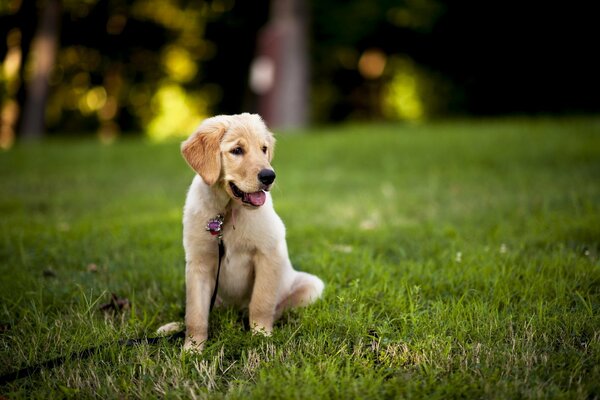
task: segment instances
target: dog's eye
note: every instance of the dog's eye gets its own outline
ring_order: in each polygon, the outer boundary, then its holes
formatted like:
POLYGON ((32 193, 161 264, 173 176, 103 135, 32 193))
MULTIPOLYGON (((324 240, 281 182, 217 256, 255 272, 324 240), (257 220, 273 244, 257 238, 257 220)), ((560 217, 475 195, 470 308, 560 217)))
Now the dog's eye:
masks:
POLYGON ((267 152, 267 146, 263 146, 262 148, 262 152, 266 154, 267 152))
POLYGON ((235 148, 231 150, 230 149, 230 153, 234 155, 242 155, 244 154, 244 150, 240 147, 239 146, 235 148))

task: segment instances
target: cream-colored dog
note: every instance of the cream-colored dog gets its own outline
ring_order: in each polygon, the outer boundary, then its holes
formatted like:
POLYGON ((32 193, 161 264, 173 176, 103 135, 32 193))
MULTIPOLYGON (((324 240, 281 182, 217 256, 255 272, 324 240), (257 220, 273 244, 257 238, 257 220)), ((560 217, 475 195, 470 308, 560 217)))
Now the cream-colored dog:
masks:
MULTIPOLYGON (((225 252, 220 269, 217 304, 249 308, 249 320, 252 331, 270 335, 275 321, 285 309, 308 305, 321 296, 324 284, 317 276, 294 270, 288 256, 284 225, 274 210, 269 190, 275 178, 275 173, 271 165, 275 140, 258 115, 242 114, 229 116, 222 115, 206 119, 181 146, 183 157, 197 173, 189 189, 183 214, 183 241, 186 258, 186 309, 185 314, 186 336, 184 349, 201 351, 208 336, 208 323, 211 299, 214 290, 219 260, 217 237, 207 230, 207 224, 218 215, 224 216, 222 231, 225 252)), ((159 330, 163 332, 169 329, 167 325, 159 330)))

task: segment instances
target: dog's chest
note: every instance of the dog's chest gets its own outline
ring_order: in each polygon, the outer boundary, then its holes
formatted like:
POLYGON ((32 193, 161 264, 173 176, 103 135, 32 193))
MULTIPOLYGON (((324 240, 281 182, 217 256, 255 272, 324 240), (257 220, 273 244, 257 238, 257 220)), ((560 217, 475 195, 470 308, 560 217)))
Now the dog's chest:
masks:
POLYGON ((227 217, 223 227, 223 238, 225 243, 229 248, 236 249, 236 252, 244 253, 248 252, 253 253, 258 249, 265 247, 265 243, 270 240, 279 225, 273 220, 277 219, 271 204, 267 204, 259 209, 247 210, 243 208, 232 210, 227 217))
POLYGON ((227 303, 237 304, 239 306, 246 306, 250 298, 254 281, 255 268, 254 264, 253 257, 257 250, 256 244, 254 243, 252 235, 241 225, 234 226, 225 226, 223 240, 225 248, 225 253, 221 269, 221 275, 219 283, 219 294, 223 300, 227 303))
POLYGON ((226 251, 220 274, 219 287, 219 296, 228 303, 232 303, 241 306, 245 306, 251 296, 255 272, 251 253, 234 248, 228 247, 226 251))
POLYGON ((227 248, 233 250, 237 253, 253 252, 257 246, 255 233, 251 226, 249 226, 247 222, 238 217, 239 218, 232 219, 226 222, 223 228, 223 240, 227 248))
POLYGON ((226 220, 223 227, 223 241, 225 249, 225 254, 222 262, 219 289, 220 296, 230 301, 241 305, 250 295, 254 279, 254 272, 253 257, 256 253, 258 244, 256 241, 255 229, 259 228, 252 222, 252 215, 248 216, 243 213, 238 211, 234 215, 230 214, 226 220))

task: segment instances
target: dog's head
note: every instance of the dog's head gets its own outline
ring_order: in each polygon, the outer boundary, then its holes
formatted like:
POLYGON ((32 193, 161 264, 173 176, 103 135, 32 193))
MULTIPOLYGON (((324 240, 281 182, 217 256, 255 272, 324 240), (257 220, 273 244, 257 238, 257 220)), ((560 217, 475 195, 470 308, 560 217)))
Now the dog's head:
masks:
POLYGON ((258 114, 245 114, 229 116, 223 115, 206 119, 190 137, 182 143, 181 148, 183 156, 188 163, 202 178, 207 185, 212 186, 216 185, 226 191, 230 197, 250 207, 258 207, 264 204, 266 197, 265 191, 270 189, 275 178, 275 173, 270 163, 273 156, 275 139, 258 114))

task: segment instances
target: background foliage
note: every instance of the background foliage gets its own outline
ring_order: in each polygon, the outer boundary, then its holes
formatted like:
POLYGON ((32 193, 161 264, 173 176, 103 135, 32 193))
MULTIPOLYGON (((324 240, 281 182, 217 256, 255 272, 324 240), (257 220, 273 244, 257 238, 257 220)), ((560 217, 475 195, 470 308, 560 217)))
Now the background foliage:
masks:
MULTIPOLYGON (((563 3, 500 1, 382 0, 309 1, 308 26, 312 122, 358 119, 421 120, 450 115, 484 115, 536 113, 598 113, 596 94, 600 89, 599 62, 594 55, 595 38, 600 34, 587 1, 563 3)), ((256 110, 256 95, 248 87, 249 68, 255 55, 260 29, 272 18, 269 0, 248 2, 231 0, 149 0, 141 1, 97 0, 75 1, 61 1, 59 48, 51 75, 46 120, 50 132, 75 133, 98 131, 108 139, 118 132, 147 132, 158 139, 173 134, 185 134, 206 115, 256 110)), ((24 103, 30 71, 31 42, 49 1, 6 0, 0 5, 0 49, 2 100, 5 114, 24 103)))

